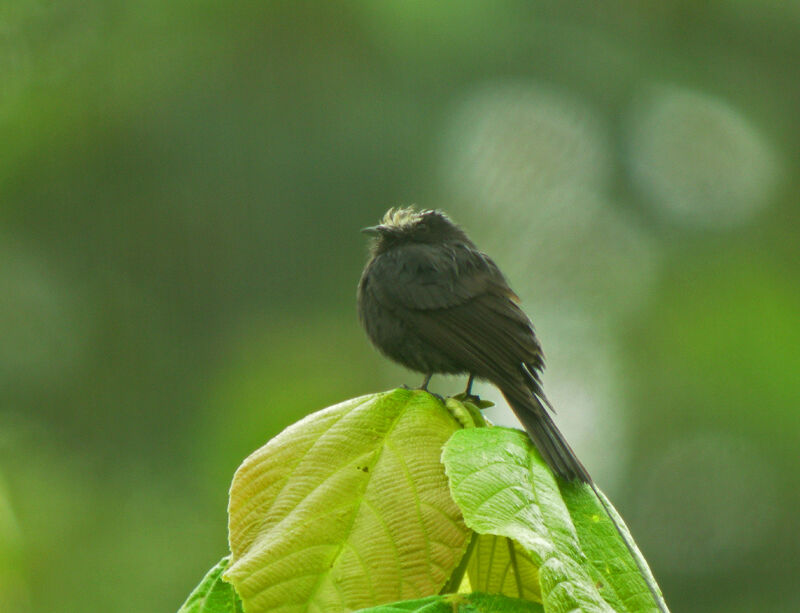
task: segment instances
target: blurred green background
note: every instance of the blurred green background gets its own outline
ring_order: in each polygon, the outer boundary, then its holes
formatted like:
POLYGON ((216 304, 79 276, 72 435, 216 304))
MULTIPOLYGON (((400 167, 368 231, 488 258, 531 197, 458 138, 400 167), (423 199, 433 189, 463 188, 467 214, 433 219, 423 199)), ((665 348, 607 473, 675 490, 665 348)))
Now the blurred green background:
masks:
MULTIPOLYGON (((548 358, 545 387, 575 448, 628 521, 674 612, 799 611, 800 532, 797 528, 800 372, 800 209, 796 200, 800 178, 800 5, 772 0, 603 2, 362 1, 217 3, 204 1, 10 0, 0 5, 0 612, 172 612, 226 548, 226 490, 238 462, 281 429, 312 411, 354 396, 419 380, 376 355, 355 320, 354 296, 367 248, 358 228, 375 223, 389 205, 445 208, 505 270, 537 327, 548 358)), ((439 377, 432 388, 447 393, 464 383, 439 377)), ((513 423, 498 409, 495 420, 513 423)))

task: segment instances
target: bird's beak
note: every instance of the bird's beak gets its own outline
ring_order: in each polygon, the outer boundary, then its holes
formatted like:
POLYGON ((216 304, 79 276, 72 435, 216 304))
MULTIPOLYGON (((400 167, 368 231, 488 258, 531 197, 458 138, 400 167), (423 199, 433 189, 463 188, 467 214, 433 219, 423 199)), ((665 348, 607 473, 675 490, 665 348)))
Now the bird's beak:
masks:
POLYGON ((361 229, 361 232, 369 235, 374 236, 380 235, 383 228, 383 225, 375 225, 377 226, 372 226, 361 229))

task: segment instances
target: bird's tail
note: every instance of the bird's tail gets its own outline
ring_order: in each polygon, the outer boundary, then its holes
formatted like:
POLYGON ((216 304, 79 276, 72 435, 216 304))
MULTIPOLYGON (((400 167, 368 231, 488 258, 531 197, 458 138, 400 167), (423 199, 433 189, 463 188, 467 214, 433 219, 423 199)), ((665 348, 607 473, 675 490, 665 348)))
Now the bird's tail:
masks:
POLYGON ((587 471, 575 454, 553 421, 542 401, 535 395, 507 393, 503 393, 515 414, 520 421, 539 452, 550 468, 557 474, 567 480, 571 481, 577 479, 591 484, 592 480, 587 471))
POLYGON ((531 439, 547 464, 554 472, 563 478, 571 481, 577 479, 589 485, 624 543, 643 577, 659 611, 669 613, 666 605, 640 553, 633 544, 627 528, 623 531, 618 516, 605 497, 597 488, 585 468, 576 456, 554 423, 545 406, 547 402, 542 393, 537 381, 533 381, 531 395, 520 392, 501 390, 531 439))

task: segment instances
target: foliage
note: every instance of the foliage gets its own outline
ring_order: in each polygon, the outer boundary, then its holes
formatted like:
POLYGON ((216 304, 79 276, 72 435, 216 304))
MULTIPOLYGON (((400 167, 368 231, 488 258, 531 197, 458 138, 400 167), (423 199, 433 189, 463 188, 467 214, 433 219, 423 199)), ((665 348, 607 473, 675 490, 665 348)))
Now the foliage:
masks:
POLYGON ((622 523, 607 501, 600 502, 589 485, 557 481, 522 431, 485 425, 474 403, 449 397, 445 402, 422 390, 397 390, 350 400, 311 415, 287 429, 247 458, 237 471, 231 489, 229 509, 229 540, 232 554, 210 571, 179 613, 236 613, 241 602, 246 613, 322 611, 413 611, 626 612, 666 610, 655 583, 622 523), (630 550, 605 510, 610 509, 630 544, 630 550))
POLYGON ((222 575, 229 563, 230 557, 226 556, 209 571, 200 583, 193 591, 177 613, 242 613, 242 606, 241 601, 232 585, 222 580, 222 575))
POLYGON ((280 606, 285 611, 350 610, 395 600, 417 598, 438 592, 462 557, 470 535, 450 494, 440 457, 442 447, 459 425, 442 404, 427 393, 399 390, 347 401, 314 414, 292 426, 246 459, 235 475, 231 489, 229 531, 232 561, 225 575, 241 595, 248 611, 267 611, 280 606))
POLYGON ((357 613, 543 613, 542 606, 538 603, 511 598, 501 595, 476 592, 471 594, 458 594, 438 595, 418 600, 382 605, 361 610, 357 613))
MULTIPOLYGON (((477 532, 511 539, 525 551, 527 563, 538 567, 538 580, 545 611, 645 611, 659 608, 650 591, 655 582, 642 561, 643 573, 589 485, 557 480, 535 450, 523 431, 494 427, 458 431, 446 444, 443 457, 453 495, 463 513, 467 525, 477 532)), ((517 594, 522 595, 526 589, 520 574, 517 580, 517 594)), ((615 519, 629 537, 617 514, 615 519)), ((515 548, 508 553, 508 558, 515 558, 515 548)))

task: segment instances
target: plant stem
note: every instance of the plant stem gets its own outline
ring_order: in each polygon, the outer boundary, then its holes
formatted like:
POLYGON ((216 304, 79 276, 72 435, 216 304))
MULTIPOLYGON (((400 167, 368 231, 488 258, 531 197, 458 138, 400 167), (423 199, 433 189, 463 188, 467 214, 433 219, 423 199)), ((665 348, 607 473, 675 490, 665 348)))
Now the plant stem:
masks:
POLYGON ((459 564, 454 571, 439 593, 444 594, 457 593, 461 584, 473 551, 479 537, 478 533, 473 531, 470 541, 459 564))

